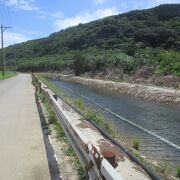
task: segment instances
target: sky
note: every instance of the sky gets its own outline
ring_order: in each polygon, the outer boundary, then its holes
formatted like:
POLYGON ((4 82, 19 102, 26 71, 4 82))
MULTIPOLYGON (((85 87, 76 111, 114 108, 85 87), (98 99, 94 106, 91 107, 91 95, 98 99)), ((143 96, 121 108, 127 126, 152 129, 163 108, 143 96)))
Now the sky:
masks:
POLYGON ((4 33, 4 42, 5 46, 7 46, 33 39, 45 37, 53 33, 69 27, 77 25, 80 23, 85 23, 108 16, 120 14, 131 10, 142 9, 150 8, 161 4, 168 3, 180 3, 180 0, 0 0, 0 24, 3 24, 4 26, 13 27, 8 29, 4 33))

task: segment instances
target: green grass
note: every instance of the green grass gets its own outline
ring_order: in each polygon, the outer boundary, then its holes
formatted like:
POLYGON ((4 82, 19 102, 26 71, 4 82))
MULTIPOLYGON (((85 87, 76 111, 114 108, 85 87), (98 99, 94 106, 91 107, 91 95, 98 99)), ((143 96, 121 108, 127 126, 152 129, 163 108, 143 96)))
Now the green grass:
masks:
POLYGON ((82 99, 78 99, 74 101, 74 103, 80 110, 84 110, 84 103, 82 99))
POLYGON ((180 167, 177 167, 176 172, 177 177, 180 178, 180 167))
POLYGON ((167 164, 160 162, 162 163, 158 163, 155 167, 157 171, 161 173, 166 177, 168 177, 168 176, 172 170, 171 167, 170 168, 167 164))
POLYGON ((174 177, 174 174, 172 169, 173 168, 164 163, 159 163, 155 164, 151 161, 146 158, 141 156, 139 151, 134 152, 131 150, 130 150, 144 165, 148 166, 154 170, 158 174, 164 178, 164 179, 169 180, 172 174, 174 177))
POLYGON ((16 75, 16 73, 10 72, 7 73, 3 76, 4 75, 0 74, 0 80, 6 79, 12 77, 16 75))
POLYGON ((136 148, 134 149, 139 150, 140 143, 138 139, 133 139, 133 148, 136 148))
POLYGON ((116 130, 116 129, 112 123, 108 122, 107 123, 103 116, 99 113, 91 109, 86 109, 86 111, 84 111, 85 117, 88 121, 89 120, 93 122, 100 127, 107 133, 113 137, 113 138, 117 138, 117 134, 115 130, 116 130))

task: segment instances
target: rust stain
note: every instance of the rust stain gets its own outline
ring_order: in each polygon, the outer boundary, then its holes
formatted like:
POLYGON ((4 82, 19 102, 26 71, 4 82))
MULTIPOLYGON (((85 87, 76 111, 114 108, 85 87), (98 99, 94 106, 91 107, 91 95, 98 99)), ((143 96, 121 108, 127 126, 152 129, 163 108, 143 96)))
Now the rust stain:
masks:
POLYGON ((114 152, 110 151, 106 151, 102 153, 102 154, 115 169, 118 165, 116 161, 116 154, 114 152))
MULTIPOLYGON (((100 149, 100 153, 103 154, 104 152, 111 151, 115 156, 115 158, 116 162, 123 161, 125 161, 126 154, 116 146, 113 144, 108 140, 104 138, 100 139, 98 142, 98 146, 100 149)), ((89 128, 98 132, 99 132, 96 127, 95 127, 89 122, 85 120, 83 121, 79 124, 78 123, 78 127, 83 128, 89 128)))
POLYGON ((112 152, 115 156, 116 161, 125 161, 125 157, 126 157, 125 153, 116 146, 111 143, 108 141, 104 139, 102 139, 98 141, 100 149, 100 151, 102 154, 107 151, 108 151, 112 152))

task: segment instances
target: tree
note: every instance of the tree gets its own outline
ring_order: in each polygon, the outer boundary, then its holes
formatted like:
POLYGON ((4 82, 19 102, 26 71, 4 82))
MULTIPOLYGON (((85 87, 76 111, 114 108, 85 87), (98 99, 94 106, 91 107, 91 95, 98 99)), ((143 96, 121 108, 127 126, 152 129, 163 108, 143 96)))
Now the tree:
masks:
POLYGON ((77 53, 74 57, 73 68, 76 76, 79 76, 82 72, 83 74, 84 69, 84 65, 85 57, 79 53, 77 53))

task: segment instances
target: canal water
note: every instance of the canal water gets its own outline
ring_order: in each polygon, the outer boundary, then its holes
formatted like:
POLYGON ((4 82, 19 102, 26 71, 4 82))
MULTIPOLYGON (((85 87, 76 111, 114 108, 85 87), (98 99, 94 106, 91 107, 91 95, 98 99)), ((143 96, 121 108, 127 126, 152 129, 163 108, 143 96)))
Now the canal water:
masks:
POLYGON ((81 98, 84 102, 87 105, 94 108, 103 114, 106 120, 114 123, 120 136, 122 141, 126 142, 126 144, 131 145, 134 138, 138 138, 140 141, 140 150, 142 154, 152 160, 160 161, 175 167, 180 165, 180 108, 175 106, 166 105, 159 103, 152 102, 145 100, 136 98, 129 96, 117 94, 111 94, 105 91, 100 91, 97 89, 93 89, 82 84, 66 82, 58 80, 51 80, 54 84, 62 90, 67 95, 74 99, 81 98))

